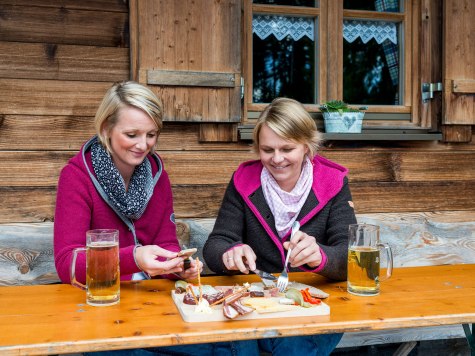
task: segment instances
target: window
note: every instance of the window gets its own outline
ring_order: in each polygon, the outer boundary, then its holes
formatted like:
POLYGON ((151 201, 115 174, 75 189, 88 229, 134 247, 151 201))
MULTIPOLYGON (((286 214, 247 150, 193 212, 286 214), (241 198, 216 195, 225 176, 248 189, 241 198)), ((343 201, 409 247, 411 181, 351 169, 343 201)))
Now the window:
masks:
POLYGON ((364 123, 366 128, 393 129, 430 128, 431 124, 421 108, 421 71, 428 71, 429 62, 421 56, 421 44, 428 29, 419 23, 421 5, 419 0, 266 0, 255 0, 246 2, 245 19, 244 73, 246 85, 245 98, 249 124, 272 99, 279 96, 291 97, 304 103, 307 109, 317 116, 319 104, 327 100, 340 99, 350 104, 369 106, 364 123))
POLYGON ((252 21, 253 33, 252 62, 253 102, 260 103, 268 103, 274 98, 280 96, 290 96, 302 102, 309 103, 315 103, 316 93, 316 78, 315 63, 316 59, 314 18, 294 16, 262 14, 255 14, 252 21))
POLYGON ((248 69, 252 74, 247 78, 252 80, 252 104, 261 104, 268 103, 278 96, 284 96, 291 97, 304 103, 317 104, 318 79, 318 48, 317 27, 320 10, 312 0, 266 0, 254 0, 252 7, 252 18, 250 42, 251 64, 248 69))
POLYGON ((381 16, 380 12, 388 12, 394 15, 401 12, 401 7, 398 0, 388 1, 377 0, 356 2, 345 0, 344 9, 351 9, 377 12, 372 20, 359 20, 358 15, 347 11, 343 23, 343 100, 352 103, 375 105, 400 105, 404 86, 400 84, 400 65, 402 61, 400 55, 403 51, 401 36, 404 18, 381 16))

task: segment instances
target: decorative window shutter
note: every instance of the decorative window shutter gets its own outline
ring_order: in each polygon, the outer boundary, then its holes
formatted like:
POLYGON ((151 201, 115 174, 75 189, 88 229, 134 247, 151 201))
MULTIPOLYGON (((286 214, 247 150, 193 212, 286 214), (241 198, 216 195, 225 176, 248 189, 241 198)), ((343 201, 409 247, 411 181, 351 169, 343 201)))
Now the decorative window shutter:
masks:
MULTIPOLYGON (((241 117, 241 0, 179 0, 130 0, 131 78, 150 87, 162 101, 164 106, 164 121, 205 123, 205 127, 215 130, 219 125, 219 132, 223 131, 222 126, 236 129, 241 117)), ((216 140, 223 135, 204 133, 203 140, 216 140)), ((237 135, 224 135, 228 137, 237 135)))
POLYGON ((472 129, 471 125, 475 125, 475 41, 473 35, 475 31, 475 3, 471 0, 444 0, 443 19, 443 92, 442 115, 442 129, 445 142, 470 142, 472 138, 472 129))

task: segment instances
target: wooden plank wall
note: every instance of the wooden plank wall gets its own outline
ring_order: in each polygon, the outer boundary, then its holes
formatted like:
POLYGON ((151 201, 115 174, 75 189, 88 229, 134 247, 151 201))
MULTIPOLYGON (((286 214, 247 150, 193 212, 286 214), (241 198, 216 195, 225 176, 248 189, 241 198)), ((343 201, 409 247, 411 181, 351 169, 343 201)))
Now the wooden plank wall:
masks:
MULTIPOLYGON (((123 1, 66 1, 14 0, 0 3, 0 109, 0 223, 10 223, 52 221, 54 214, 56 183, 61 168, 68 160, 94 132, 92 127, 93 115, 105 91, 112 82, 129 78, 128 10, 123 1)), ((357 213, 464 211, 475 211, 475 140, 467 144, 445 144, 436 142, 327 142, 321 154, 350 168, 350 180, 357 213)), ((159 149, 172 182, 177 218, 215 218, 226 186, 233 171, 241 161, 254 158, 248 142, 224 143, 200 143, 199 125, 167 122, 161 135, 159 149)))
POLYGON ((0 3, 0 200, 0 222, 33 222, 52 220, 54 212, 56 183, 60 168, 87 137, 93 135, 92 124, 94 113, 105 91, 113 82, 127 79, 129 75, 129 39, 128 8, 125 2, 116 0, 84 1, 5 0, 0 3))

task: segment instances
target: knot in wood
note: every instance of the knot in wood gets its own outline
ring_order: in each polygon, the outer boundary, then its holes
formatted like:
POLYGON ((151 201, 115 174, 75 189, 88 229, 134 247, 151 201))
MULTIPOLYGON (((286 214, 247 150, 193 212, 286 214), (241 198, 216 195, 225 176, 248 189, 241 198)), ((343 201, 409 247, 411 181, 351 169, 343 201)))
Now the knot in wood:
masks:
POLYGON ((0 260, 6 260, 11 262, 16 265, 20 273, 24 274, 28 273, 31 269, 32 264, 37 258, 40 254, 39 252, 25 249, 25 250, 14 248, 7 248, 5 249, 0 249, 0 260))

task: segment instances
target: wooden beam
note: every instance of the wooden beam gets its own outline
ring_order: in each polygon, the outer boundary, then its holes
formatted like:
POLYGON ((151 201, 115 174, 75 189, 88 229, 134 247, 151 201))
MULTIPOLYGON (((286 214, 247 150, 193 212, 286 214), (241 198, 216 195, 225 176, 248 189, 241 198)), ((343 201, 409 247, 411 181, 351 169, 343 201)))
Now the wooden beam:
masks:
POLYGON ((20 150, 25 151, 31 150, 40 151, 55 150, 59 151, 70 150, 79 150, 86 140, 95 134, 94 123, 93 125, 94 118, 90 116, 47 116, 25 115, 0 115, 0 150, 16 151, 20 150))
POLYGON ((0 223, 24 222, 27 223, 36 222, 53 221, 54 217, 54 211, 56 196, 56 187, 0 187, 0 216, 0 223))
POLYGON ((461 80, 452 80, 452 91, 455 93, 461 93, 474 94, 475 92, 475 80, 469 79, 464 80, 460 79, 461 80))
MULTIPOLYGON (((78 151, 85 142, 96 133, 93 126, 94 116, 76 116, 8 115, 0 115, 0 150, 18 151, 39 150, 67 150, 78 151)), ((249 151, 249 142, 224 143, 215 141, 207 141, 205 149, 200 142, 200 125, 192 124, 176 124, 165 122, 159 138, 159 152, 180 151, 201 151, 205 150, 212 151, 249 151)))
MULTIPOLYGON (((369 213, 395 213, 429 211, 475 211, 475 181, 467 182, 408 182, 390 183, 364 182, 351 184, 351 188, 355 209, 358 214, 369 213)), ((45 187, 34 186, 0 187, 0 223, 52 221, 54 214, 56 187, 54 185, 45 187)), ((177 218, 216 218, 226 188, 228 183, 220 184, 172 184, 175 211, 177 218)))
POLYGON ((209 124, 200 124, 199 137, 199 142, 237 142, 238 138, 238 133, 237 124, 215 124, 211 123, 209 124))
POLYGON ((239 73, 202 72, 184 71, 158 70, 147 70, 147 84, 152 85, 177 86, 182 86, 186 87, 190 86, 207 87, 219 87, 232 88, 240 85, 240 77, 239 73))
POLYGON ((138 82, 143 83, 139 78, 139 42, 139 22, 138 5, 137 0, 129 0, 129 30, 130 62, 130 79, 138 82))
POLYGON ((61 7, 17 6, 1 4, 0 9, 2 16, 2 26, 0 26, 0 37, 2 41, 19 42, 28 42, 83 45, 111 47, 129 47, 128 40, 128 13, 105 11, 95 11, 68 9, 61 7))
POLYGON ((444 142, 460 142, 458 143, 467 142, 472 142, 472 129, 471 125, 442 125, 442 129, 443 139, 444 142))
POLYGON ((16 115, 61 115, 84 116, 94 116, 99 105, 105 93, 112 84, 107 82, 91 82, 44 80, 9 79, 0 79, 0 113, 7 115, 11 114, 16 115))
MULTIPOLYGON (((325 153, 326 157, 348 168, 351 187, 359 183, 382 187, 386 184, 395 184, 402 183, 412 185, 441 185, 466 182, 475 185, 475 153, 462 151, 456 152, 444 151, 431 154, 423 154, 419 152, 392 152, 388 151, 380 152, 357 152, 335 151, 325 153)), ((171 151, 159 151, 171 180, 172 184, 181 185, 194 185, 227 184, 233 173, 243 161, 257 158, 249 146, 248 151, 208 151, 204 150, 187 152, 171 151)), ((0 187, 44 186, 52 187, 56 185, 60 170, 77 151, 0 151, 0 187)), ((388 196, 389 201, 405 198, 397 196, 388 196)), ((432 199, 431 194, 422 200, 432 199)))
POLYGON ((129 52, 128 48, 87 46, 65 45, 42 43, 0 42, 0 78, 30 79, 92 81, 102 81, 111 82, 127 80, 129 75, 129 52))
POLYGON ((362 213, 410 212, 424 211, 453 210, 475 210, 475 181, 466 182, 452 182, 411 182, 389 183, 379 183, 375 182, 355 183, 351 184, 351 189, 356 213, 362 213))
POLYGON ((127 1, 107 0, 103 0, 99 1, 95 0, 84 0, 80 1, 74 0, 63 0, 59 1, 55 0, 2 0, 2 4, 9 5, 19 5, 31 7, 32 6, 45 7, 52 8, 75 9, 79 9, 91 11, 107 11, 120 12, 127 13, 127 1))
POLYGON ((402 329, 378 330, 378 332, 368 331, 345 333, 337 346, 338 348, 355 347, 406 342, 413 340, 417 341, 428 340, 432 340, 460 338, 464 338, 463 330, 461 325, 438 325, 440 326, 432 327, 406 328, 402 329))

